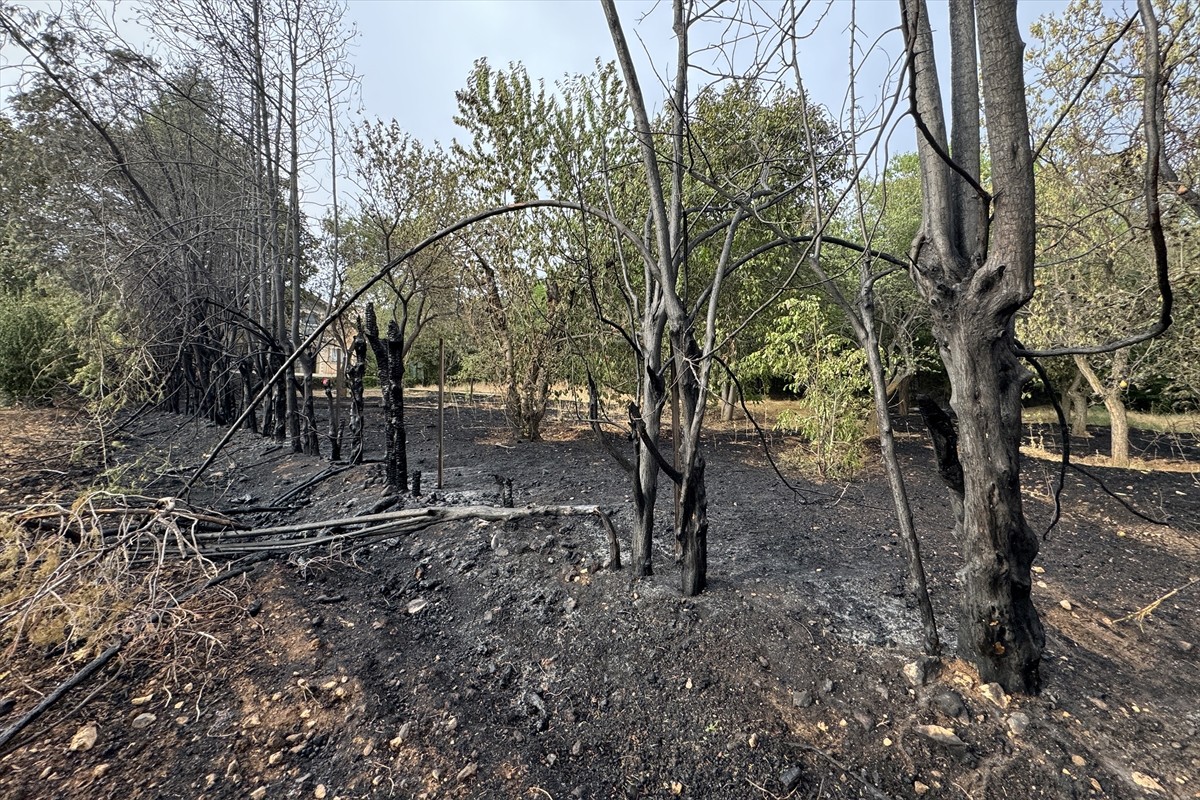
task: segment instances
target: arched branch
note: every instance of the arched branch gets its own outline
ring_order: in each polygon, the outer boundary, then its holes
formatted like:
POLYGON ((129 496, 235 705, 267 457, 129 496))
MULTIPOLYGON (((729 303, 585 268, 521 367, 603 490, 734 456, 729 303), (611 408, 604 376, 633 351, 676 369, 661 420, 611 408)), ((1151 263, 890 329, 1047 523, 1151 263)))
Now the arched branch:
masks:
POLYGON ((481 221, 494 217, 535 208, 559 208, 589 214, 605 221, 636 247, 643 258, 650 258, 649 251, 638 237, 618 219, 603 211, 582 204, 552 199, 542 199, 495 207, 469 215, 432 234, 410 249, 388 262, 317 326, 307 338, 286 358, 256 397, 247 406, 205 460, 187 480, 182 489, 185 494, 212 464, 247 418, 268 395, 272 385, 280 379, 306 350, 313 345, 331 324, 338 319, 375 285, 389 276, 392 270, 430 246, 455 233, 481 221))

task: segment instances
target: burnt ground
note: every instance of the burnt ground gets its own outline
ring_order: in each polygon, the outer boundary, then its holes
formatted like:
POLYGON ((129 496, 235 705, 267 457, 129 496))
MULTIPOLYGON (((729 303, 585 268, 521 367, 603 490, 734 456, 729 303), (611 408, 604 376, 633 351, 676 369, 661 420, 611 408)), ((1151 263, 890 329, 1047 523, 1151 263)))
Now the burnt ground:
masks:
MULTIPOLYGON (((195 597, 171 644, 129 649, 0 754, 0 797, 166 798, 400 797, 501 798, 1200 797, 1199 584, 1200 488, 1195 474, 1091 468, 1113 490, 1142 511, 1174 521, 1165 527, 1137 518, 1079 473, 1067 477, 1064 519, 1042 546, 1034 590, 1047 638, 1040 697, 990 697, 970 665, 948 656, 926 681, 911 681, 903 668, 921 658, 915 611, 904 596, 902 555, 881 470, 872 467, 849 484, 816 485, 790 475, 804 500, 781 485, 746 428, 734 426, 708 436, 710 589, 698 598, 680 598, 671 542, 660 540, 654 577, 631 583, 630 572, 607 569, 605 535, 591 518, 455 523, 371 544, 327 547, 259 563, 254 572, 195 597), (68 749, 75 732, 91 726, 97 734, 93 747, 68 749), (1126 617, 1181 586, 1140 622, 1126 617), (958 742, 933 741, 927 725, 952 729, 958 742)), ((513 479, 516 504, 599 504, 612 511, 627 554, 631 518, 627 478, 568 413, 546 425, 547 442, 515 442, 495 409, 461 401, 448 407, 445 488, 405 504, 497 502, 497 476, 513 479)), ((171 495, 222 431, 172 416, 148 414, 118 433, 107 479, 154 496, 171 495)), ((271 503, 327 466, 249 434, 238 434, 191 499, 223 511, 271 503)), ((902 420, 900 442, 943 638, 953 653, 957 552, 945 496, 916 419, 902 420)), ((78 489, 83 480, 39 445, 42 437, 71 430, 51 412, 2 412, 5 464, 0 505, 78 489)), ((369 510, 382 496, 380 465, 366 463, 304 491, 293 511, 245 515, 259 524, 348 516, 369 510)), ((0 722, 5 727, 71 671, 39 677, 53 657, 27 649, 0 663, 0 698, 15 701, 0 722)), ((409 410, 410 459, 432 489, 436 459, 433 405, 418 393, 409 410)), ((1030 524, 1046 525, 1054 464, 1026 460, 1030 524)), ((1194 457, 1194 438, 1139 435, 1134 449, 1160 447, 1194 457)), ((1104 447, 1102 435, 1075 447, 1104 447)))

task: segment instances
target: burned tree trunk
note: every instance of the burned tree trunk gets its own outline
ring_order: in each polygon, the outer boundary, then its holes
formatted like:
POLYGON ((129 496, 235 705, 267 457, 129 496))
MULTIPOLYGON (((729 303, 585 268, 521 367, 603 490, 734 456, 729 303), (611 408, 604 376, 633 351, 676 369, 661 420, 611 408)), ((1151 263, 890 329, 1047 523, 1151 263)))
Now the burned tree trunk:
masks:
MULTIPOLYGON (((361 463, 363 457, 364 439, 364 380, 367 366, 366 361, 366 342, 361 333, 355 336, 350 348, 347 373, 351 406, 350 411, 350 424, 351 446, 350 463, 355 464, 361 463)), ((357 322, 357 329, 361 332, 364 327, 360 318, 357 322)))
POLYGON ((1013 353, 1011 318, 1005 335, 994 339, 975 328, 981 317, 964 309, 964 316, 947 336, 944 357, 953 390, 951 402, 958 418, 958 447, 963 469, 963 493, 960 537, 966 561, 962 572, 964 583, 960 614, 960 651, 978 664, 982 680, 999 682, 1011 691, 1037 692, 1040 687, 1039 667, 1045 632, 1031 600, 1031 568, 1038 551, 1038 539, 1024 519, 1020 481, 1021 391, 1029 376, 1013 353))
POLYGON ((670 340, 680 406, 680 450, 677 461, 678 473, 671 476, 679 488, 679 503, 677 536, 681 545, 682 591, 685 596, 694 596, 706 589, 707 539, 707 496, 704 482, 705 463, 700 451, 699 422, 705 412, 701 381, 697 371, 701 353, 687 320, 675 314, 670 322, 670 340))
POLYGON ((707 584, 707 499, 705 481, 705 461, 698 452, 694 457, 684 462, 691 466, 683 475, 680 499, 680 520, 682 540, 682 591, 685 596, 695 596, 703 591, 707 584))
MULTIPOLYGON (((283 373, 275 382, 272 388, 272 414, 270 434, 276 440, 283 441, 287 435, 288 396, 292 393, 292 376, 283 373)), ((274 349, 270 353, 270 373, 275 374, 281 369, 285 360, 282 353, 274 349)))
POLYGON ((305 455, 320 456, 319 433, 317 429, 315 410, 315 400, 313 388, 313 378, 315 370, 316 352, 310 349, 304 352, 298 360, 302 371, 301 388, 303 401, 302 406, 302 448, 305 455))
POLYGON ((982 681, 1001 683, 1009 692, 1038 692, 1044 632, 1031 598, 1031 567, 1039 546, 1023 515, 1020 481, 1021 391, 1030 376, 1015 357, 1014 315, 1033 295, 1034 237, 1034 174, 1023 70, 1023 45, 1013 0, 952 0, 950 9, 953 138, 948 137, 927 6, 924 0, 901 0, 903 27, 909 57, 910 111, 917 126, 922 185, 922 225, 910 252, 914 282, 932 312, 934 333, 951 387, 951 405, 957 416, 958 453, 962 469, 962 516, 958 536, 965 560, 960 611, 959 653, 978 667, 982 681), (990 191, 981 185, 980 89, 987 113, 991 171, 990 191))
MULTIPOLYGON (((667 388, 662 378, 661 346, 657 352, 648 349, 644 370, 642 393, 644 409, 631 408, 631 423, 635 439, 635 453, 633 479, 633 491, 635 522, 631 550, 631 562, 634 577, 653 576, 652 546, 655 508, 657 500, 660 466, 651 449, 657 445, 667 388)), ((649 336, 657 335, 660 342, 666 318, 651 321, 645 326, 649 329, 643 340, 650 341, 649 336)))
POLYGON ((251 361, 248 357, 243 357, 238 362, 238 370, 241 377, 241 382, 244 406, 250 409, 244 424, 247 429, 254 433, 258 433, 258 419, 256 410, 252 406, 253 400, 259 390, 260 386, 251 361))
POLYGON ((335 398, 333 383, 326 378, 323 382, 323 387, 329 410, 329 419, 327 433, 330 444, 330 461, 341 461, 341 448, 343 425, 339 411, 340 397, 335 398))
POLYGON ((408 491, 408 478, 403 390, 404 368, 404 340, 398 324, 395 320, 389 322, 387 338, 380 337, 373 304, 367 303, 364 333, 377 361, 385 418, 385 439, 386 443, 385 464, 386 486, 390 491, 403 492, 408 491))

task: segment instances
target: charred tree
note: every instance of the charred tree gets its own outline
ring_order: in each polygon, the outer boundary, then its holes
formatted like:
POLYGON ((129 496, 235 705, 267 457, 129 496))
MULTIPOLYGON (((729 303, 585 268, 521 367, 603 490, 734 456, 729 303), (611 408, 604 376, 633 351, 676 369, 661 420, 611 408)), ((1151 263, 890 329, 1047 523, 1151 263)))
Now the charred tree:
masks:
POLYGON ((383 402, 385 421, 385 465, 386 485, 389 491, 404 492, 408 491, 408 478, 403 388, 404 372, 404 339, 398 323, 394 320, 390 321, 386 338, 380 337, 374 306, 368 302, 366 309, 364 333, 376 359, 383 402))
POLYGON ((255 433, 259 432, 257 412, 251 407, 253 399, 258 392, 260 387, 251 359, 246 356, 238 360, 237 368, 241 377, 242 399, 243 405, 251 408, 244 424, 247 430, 255 433))
POLYGON ((339 399, 334 396, 333 383, 327 379, 322 383, 329 410, 329 420, 327 434, 330 444, 330 461, 341 461, 341 447, 344 424, 340 418, 339 409, 339 399))
POLYGON ((302 448, 305 455, 320 456, 320 439, 315 416, 315 397, 313 385, 316 357, 316 351, 312 348, 305 350, 298 360, 301 370, 302 418, 302 448))
POLYGON ((962 466, 962 520, 957 532, 965 560, 960 608, 959 653, 978 667, 982 681, 999 683, 1010 692, 1039 692, 1044 631, 1031 597, 1031 570, 1039 542, 1024 518, 1020 481, 1021 392, 1030 375, 1015 355, 1014 315, 1033 295, 1034 233, 1034 175, 1023 71, 1023 48, 1013 0, 951 0, 952 139, 948 137, 925 0, 902 0, 903 28, 910 61, 910 110, 916 123, 922 182, 923 222, 911 251, 915 284, 932 311, 933 330, 951 387, 951 405, 957 418, 958 455, 962 466), (987 112, 991 171, 991 192, 980 184, 980 89, 987 112))
MULTIPOLYGON (((364 443, 364 380, 367 367, 366 360, 366 342, 360 332, 354 338, 350 348, 347 375, 351 405, 350 410, 350 426, 351 446, 350 463, 357 464, 362 462, 364 443)), ((356 323, 359 331, 364 329, 360 318, 356 323)))

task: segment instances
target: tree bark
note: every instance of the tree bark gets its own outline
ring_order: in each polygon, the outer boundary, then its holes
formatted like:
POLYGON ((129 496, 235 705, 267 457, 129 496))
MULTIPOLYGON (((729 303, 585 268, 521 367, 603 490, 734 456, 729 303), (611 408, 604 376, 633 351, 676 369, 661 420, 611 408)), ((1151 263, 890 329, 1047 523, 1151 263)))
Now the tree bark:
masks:
POLYGON ((1032 602, 1030 570, 1038 551, 1038 540, 1023 516, 1019 462, 1021 391, 1029 376, 1013 354, 1011 323, 1004 336, 991 340, 975 327, 980 318, 964 309, 953 331, 948 331, 945 360, 953 391, 951 401, 958 420, 958 446, 963 468, 963 516, 961 540, 966 561, 962 574, 964 584, 960 612, 960 653, 978 664, 982 681, 999 683, 1008 690, 1035 693, 1040 690, 1040 661, 1044 643, 1044 630, 1032 602))
POLYGON ((367 367, 366 360, 366 342, 362 335, 363 321, 358 318, 356 326, 358 331, 353 340, 348 358, 350 362, 347 373, 351 403, 350 416, 350 424, 351 446, 350 463, 355 464, 361 463, 364 449, 364 416, 365 412, 364 391, 364 380, 367 367))
POLYGON ((343 428, 339 412, 340 396, 335 398, 334 388, 330 381, 325 380, 323 386, 329 410, 329 419, 327 435, 330 443, 330 461, 341 461, 341 445, 343 428))
POLYGON ((705 462, 702 455, 696 453, 693 457, 684 461, 692 467, 685 473, 681 491, 680 512, 683 538, 682 559, 682 591, 685 596, 697 596, 707 587, 707 501, 705 479, 705 462))
MULTIPOLYGON (((1039 543, 1024 519, 1020 485, 1021 391, 1029 376, 1015 356, 1014 315, 1033 295, 1034 179, 1023 71, 1023 49, 1014 0, 979 0, 974 18, 979 56, 978 69, 988 121, 992 193, 984 191, 972 159, 949 151, 925 0, 901 0, 906 40, 911 59, 912 102, 922 174, 923 224, 912 250, 914 282, 933 313, 933 329, 951 386, 951 405, 957 417, 958 452, 963 474, 963 514, 958 536, 964 557, 959 640, 960 655, 976 664, 983 682, 999 682, 1008 692, 1039 692, 1044 631, 1031 599, 1031 568, 1039 543), (994 208, 989 221, 981 214, 977 238, 965 235, 972 206, 985 209, 994 208), (975 191, 976 201, 964 204, 960 181, 975 191)), ((962 79, 967 70, 954 69, 954 124, 968 128, 953 141, 960 150, 978 137, 980 121, 969 116, 979 88, 962 79)), ((966 38, 968 2, 959 2, 952 39, 966 38)), ((956 47, 956 57, 974 61, 974 48, 956 47)))
MULTIPOLYGON (((634 424, 635 454, 633 479, 635 522, 631 545, 631 567, 635 578, 654 575, 652 545, 660 468, 648 445, 638 433, 634 424)), ((648 364, 642 390, 643 406, 637 410, 647 438, 653 443, 657 443, 661 427, 661 419, 665 394, 665 387, 660 376, 661 364, 657 371, 648 364)))
POLYGON ((906 588, 918 606, 924 636, 923 649, 929 656, 939 655, 941 647, 927 582, 911 507, 895 446, 895 440, 891 419, 888 392, 874 319, 872 294, 869 290, 862 293, 859 311, 862 316, 861 328, 855 324, 856 332, 867 356, 869 376, 871 380, 881 454, 889 484, 906 559, 908 574, 906 588))
POLYGON ((1070 434, 1075 437, 1083 438, 1089 435, 1087 429, 1088 394, 1082 391, 1083 377, 1082 373, 1076 370, 1071 382, 1064 390, 1060 401, 1068 418, 1070 425, 1070 434))
POLYGON ((315 370, 316 350, 309 349, 297 360, 301 367, 302 415, 302 450, 306 455, 315 456, 320 456, 320 444, 315 415, 315 400, 313 386, 313 378, 315 370))
POLYGON ((698 373, 701 356, 700 350, 688 326, 676 317, 671 319, 671 339, 677 389, 681 406, 681 454, 677 467, 683 476, 678 481, 680 491, 679 522, 679 536, 681 540, 682 591, 685 596, 696 596, 706 588, 707 539, 707 497, 705 483, 705 463, 700 450, 700 433, 705 400, 701 377, 698 373))
POLYGON ((385 418, 385 476, 388 489, 395 492, 406 492, 408 488, 408 479, 403 389, 404 372, 403 337, 395 320, 390 321, 386 339, 380 337, 373 304, 367 303, 364 333, 377 361, 385 418))
MULTIPOLYGON (((240 374, 243 398, 243 404, 249 406, 253 398, 257 394, 258 388, 252 363, 249 357, 243 357, 238 362, 238 370, 240 374)), ((254 433, 258 433, 258 419, 257 414, 252 408, 243 424, 246 429, 254 433)))
POLYGON ((721 396, 721 420, 725 422, 729 422, 733 420, 738 396, 736 385, 732 379, 729 379, 724 387, 721 396))

